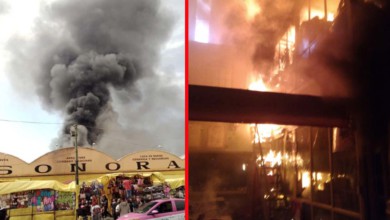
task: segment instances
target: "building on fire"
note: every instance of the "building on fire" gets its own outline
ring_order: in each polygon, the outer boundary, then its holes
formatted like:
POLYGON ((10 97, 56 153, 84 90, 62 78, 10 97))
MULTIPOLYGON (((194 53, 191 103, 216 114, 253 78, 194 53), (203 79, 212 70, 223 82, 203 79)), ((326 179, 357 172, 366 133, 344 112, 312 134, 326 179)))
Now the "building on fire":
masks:
POLYGON ((217 217, 221 219, 318 219, 347 220, 390 219, 389 168, 389 110, 384 101, 374 97, 387 97, 388 63, 384 58, 390 50, 386 37, 390 35, 383 27, 389 27, 389 9, 386 1, 341 0, 270 1, 254 0, 189 0, 189 163, 189 183, 190 219, 205 219, 217 217))

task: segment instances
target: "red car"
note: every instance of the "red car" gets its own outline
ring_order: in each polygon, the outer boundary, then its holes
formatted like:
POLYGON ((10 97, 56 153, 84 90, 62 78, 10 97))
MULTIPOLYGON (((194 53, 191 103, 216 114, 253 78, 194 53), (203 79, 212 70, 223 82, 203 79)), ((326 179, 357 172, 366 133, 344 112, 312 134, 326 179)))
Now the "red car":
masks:
POLYGON ((179 199, 174 198, 170 199, 164 199, 154 200, 147 203, 138 208, 136 212, 126 214, 119 217, 118 220, 135 220, 154 219, 165 218, 163 219, 181 220, 185 220, 185 203, 184 199, 179 199))

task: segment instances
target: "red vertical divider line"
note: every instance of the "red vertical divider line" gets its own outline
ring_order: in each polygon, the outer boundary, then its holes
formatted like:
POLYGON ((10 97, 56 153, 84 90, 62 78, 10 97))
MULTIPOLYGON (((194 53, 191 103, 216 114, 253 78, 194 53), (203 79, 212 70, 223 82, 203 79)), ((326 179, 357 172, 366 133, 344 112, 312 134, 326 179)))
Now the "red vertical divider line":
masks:
POLYGON ((185 94, 185 193, 185 201, 186 199, 185 206, 185 213, 186 219, 189 219, 189 161, 189 149, 188 142, 189 144, 188 133, 188 116, 189 112, 188 105, 188 74, 189 58, 188 54, 189 28, 189 0, 185 0, 185 60, 185 94))

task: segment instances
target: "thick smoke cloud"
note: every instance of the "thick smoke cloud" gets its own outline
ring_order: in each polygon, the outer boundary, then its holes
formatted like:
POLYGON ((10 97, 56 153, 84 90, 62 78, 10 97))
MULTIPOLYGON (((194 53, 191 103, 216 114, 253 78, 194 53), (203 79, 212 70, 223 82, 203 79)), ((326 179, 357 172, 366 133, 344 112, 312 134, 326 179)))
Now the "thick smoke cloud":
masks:
MULTIPOLYGON (((34 30, 35 38, 29 39, 13 38, 9 45, 13 57, 11 68, 14 74, 10 76, 16 87, 27 94, 32 90, 36 91, 47 110, 61 113, 65 119, 65 125, 58 140, 53 140, 53 145, 67 146, 72 145, 69 134, 69 127, 75 124, 83 125, 87 130, 86 139, 79 139, 81 145, 91 145, 95 143, 106 152, 108 147, 115 147, 115 144, 102 141, 102 137, 107 139, 110 134, 116 133, 125 143, 131 133, 139 133, 146 137, 153 132, 145 132, 145 127, 139 120, 141 113, 139 106, 144 107, 146 113, 156 111, 156 107, 160 108, 159 112, 166 109, 177 115, 171 124, 181 124, 175 128, 180 128, 183 121, 184 110, 178 103, 184 105, 180 95, 184 88, 183 84, 179 84, 172 81, 162 82, 169 75, 177 81, 183 77, 182 73, 175 76, 176 69, 171 68, 172 73, 168 72, 168 68, 161 69, 160 58, 162 54, 172 54, 172 50, 162 52, 172 32, 175 22, 180 15, 166 9, 159 1, 151 0, 128 1, 124 0, 107 1, 103 0, 86 0, 81 4, 75 0, 70 1, 57 1, 50 5, 42 5, 43 17, 36 21, 34 30), (167 90, 172 90, 171 96, 165 97, 150 93, 150 87, 164 87, 163 82, 167 90), (142 127, 130 129, 132 122, 124 115, 127 111, 134 113, 135 122, 142 127), (149 99, 155 95, 162 99, 158 105, 148 106, 149 99), (150 83, 145 87, 144 80, 150 83), (156 74, 160 70, 163 74, 156 74), (172 106, 170 102, 176 102, 172 106)), ((153 138, 145 139, 139 138, 139 146, 146 147, 153 147, 164 141, 153 138)), ((114 156, 123 156, 123 152, 128 153, 133 145, 130 141, 120 147, 114 152, 107 152, 114 156)), ((181 143, 171 141, 166 145, 175 144, 173 152, 183 153, 183 135, 179 139, 181 143)), ((176 130, 171 133, 182 133, 176 130)), ((165 117, 162 113, 159 117, 165 117)), ((179 9, 184 11, 184 7, 179 9)))
POLYGON ((252 28, 255 40, 255 50, 252 58, 253 60, 255 70, 267 74, 271 73, 272 71, 276 45, 287 31, 290 26, 294 24, 298 20, 304 1, 300 0, 295 1, 277 0, 273 1, 263 0, 256 0, 261 9, 260 13, 256 15, 252 23, 252 28))
POLYGON ((256 0, 255 2, 259 8, 259 12, 252 18, 248 18, 248 10, 242 1, 237 1, 233 4, 230 4, 224 17, 224 24, 230 31, 229 33, 225 33, 225 37, 229 41, 237 44, 241 44, 250 41, 254 47, 254 54, 253 52, 252 60, 255 66, 260 66, 264 63, 273 63, 276 46, 289 27, 299 20, 300 13, 304 4, 303 0, 294 1, 278 0, 273 1, 263 0, 256 0))
POLYGON ((81 124, 88 128, 88 143, 79 143, 82 145, 91 144, 97 141, 99 135, 102 131, 96 128, 96 119, 101 114, 103 109, 107 107, 110 96, 108 85, 112 85, 115 89, 121 89, 129 87, 140 76, 141 72, 129 58, 121 54, 112 54, 100 55, 95 52, 91 52, 79 56, 69 64, 56 64, 51 68, 50 94, 51 104, 56 108, 65 110, 67 116, 64 131, 66 135, 69 130, 69 126, 76 124, 81 124))
POLYGON ((259 6, 259 10, 257 14, 252 17, 249 16, 248 11, 250 6, 246 6, 243 1, 233 1, 227 6, 222 7, 224 12, 221 24, 225 29, 222 34, 224 43, 236 45, 240 53, 250 57, 253 67, 253 71, 264 79, 271 81, 274 76, 275 58, 276 46, 288 29, 290 27, 298 22, 301 11, 304 5, 305 1, 301 0, 292 1, 280 0, 271 1, 265 0, 255 0, 255 4, 259 6))
MULTIPOLYGON (((349 1, 342 1, 333 26, 319 33, 318 28, 327 22, 316 17, 310 21, 311 25, 317 26, 317 30, 311 30, 313 35, 318 32, 319 36, 316 43, 313 47, 310 56, 302 59, 302 54, 297 53, 292 65, 279 74, 280 88, 284 88, 282 92, 318 95, 323 96, 360 97, 367 97, 367 94, 375 92, 375 98, 387 93, 388 74, 385 74, 388 61, 388 52, 389 44, 387 39, 389 35, 389 7, 387 1, 366 1, 353 0, 349 1), (307 86, 303 89, 302 82, 307 86), (351 4, 349 10, 347 4, 351 4)), ((252 59, 254 71, 263 76, 266 81, 273 77, 272 70, 275 66, 275 47, 290 25, 299 25, 299 17, 303 7, 307 7, 307 1, 287 1, 279 0, 275 1, 257 0, 256 2, 260 9, 259 13, 251 19, 247 19, 247 10, 242 1, 235 1, 223 9, 224 24, 223 42, 236 45, 244 54, 248 51, 253 54, 252 59)), ((299 35, 301 30, 297 29, 299 35)))

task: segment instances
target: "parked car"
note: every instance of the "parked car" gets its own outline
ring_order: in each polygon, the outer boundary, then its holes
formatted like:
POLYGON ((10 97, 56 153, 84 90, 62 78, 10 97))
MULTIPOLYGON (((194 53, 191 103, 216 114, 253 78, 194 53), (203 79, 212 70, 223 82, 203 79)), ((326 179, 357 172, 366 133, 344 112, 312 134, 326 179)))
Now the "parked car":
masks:
POLYGON ((154 219, 165 218, 163 219, 181 220, 185 220, 185 203, 184 199, 179 199, 173 198, 171 199, 160 199, 151 201, 139 207, 135 212, 126 214, 119 217, 118 220, 135 220, 154 219))

